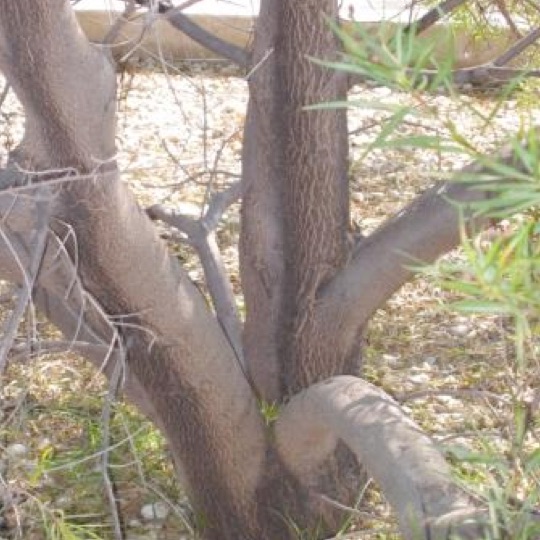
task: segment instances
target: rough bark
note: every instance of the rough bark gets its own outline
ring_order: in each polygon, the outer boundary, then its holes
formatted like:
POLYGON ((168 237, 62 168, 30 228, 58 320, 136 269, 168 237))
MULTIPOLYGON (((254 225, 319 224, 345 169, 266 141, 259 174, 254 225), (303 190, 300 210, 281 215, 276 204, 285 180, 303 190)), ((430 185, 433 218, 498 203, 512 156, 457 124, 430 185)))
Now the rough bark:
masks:
POLYGON ((388 220, 378 229, 356 246, 349 261, 321 293, 314 317, 314 326, 318 332, 325 332, 327 337, 323 344, 323 354, 334 355, 337 348, 356 343, 358 334, 376 310, 382 305, 404 284, 411 279, 422 265, 432 263, 440 256, 457 246, 460 240, 460 219, 457 205, 461 205, 466 222, 472 231, 479 231, 491 222, 475 215, 468 205, 492 197, 489 181, 482 184, 470 182, 471 178, 491 177, 493 181, 504 182, 489 164, 497 162, 505 164, 521 173, 526 173, 526 166, 516 156, 515 148, 511 145, 480 163, 472 163, 456 173, 456 180, 436 184, 388 220), (470 180, 463 183, 459 178, 470 180))
POLYGON ((253 72, 250 77, 250 95, 243 162, 245 188, 243 209, 242 274, 246 304, 246 353, 254 379, 263 397, 271 400, 291 394, 315 381, 336 373, 357 372, 357 355, 343 354, 329 358, 319 354, 319 343, 324 336, 313 332, 311 317, 319 290, 343 264, 347 256, 348 196, 346 118, 345 111, 305 111, 304 107, 310 104, 343 99, 346 91, 344 79, 333 72, 312 62, 309 57, 333 59, 337 49, 336 39, 327 20, 337 17, 337 4, 332 1, 283 2, 267 1, 262 4, 256 35, 253 72), (270 300, 261 307, 260 298, 270 300))
POLYGON ((280 188, 280 183, 285 173, 281 136, 283 118, 279 115, 280 103, 277 89, 276 58, 273 52, 279 24, 278 10, 279 0, 268 0, 261 3, 260 14, 257 22, 253 55, 253 68, 248 80, 250 95, 244 132, 244 141, 242 163, 242 200, 241 217, 242 223, 239 247, 240 267, 246 310, 244 330, 244 352, 251 378, 261 397, 269 402, 278 401, 280 396, 278 367, 279 313, 283 295, 284 255, 283 238, 283 221, 280 188))
POLYGON ((337 20, 337 2, 312 0, 303 2, 281 2, 279 32, 275 47, 279 93, 284 130, 281 134, 284 146, 285 175, 282 182, 282 204, 284 211, 285 296, 281 314, 284 342, 280 348, 280 368, 282 392, 289 395, 333 374, 355 371, 353 366, 346 365, 346 353, 338 359, 319 354, 319 341, 325 337, 312 332, 311 319, 318 293, 344 263, 347 256, 346 234, 349 223, 347 161, 348 152, 346 110, 330 110, 304 111, 306 105, 344 99, 346 94, 345 80, 334 71, 314 63, 310 58, 334 60, 338 48, 335 35, 327 20, 337 20))

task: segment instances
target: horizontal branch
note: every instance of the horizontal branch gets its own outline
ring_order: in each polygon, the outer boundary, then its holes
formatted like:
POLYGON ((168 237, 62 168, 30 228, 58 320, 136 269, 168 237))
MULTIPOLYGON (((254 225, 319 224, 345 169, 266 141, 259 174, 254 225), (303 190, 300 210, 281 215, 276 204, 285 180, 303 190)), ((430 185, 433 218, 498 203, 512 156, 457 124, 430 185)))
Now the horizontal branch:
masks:
POLYGON ((313 386, 295 396, 284 408, 276 426, 276 440, 279 453, 289 468, 301 478, 309 470, 316 469, 333 450, 339 438, 351 449, 379 486, 397 515, 401 532, 406 540, 440 540, 449 538, 451 533, 464 540, 483 538, 483 527, 473 519, 483 517, 481 512, 475 508, 470 497, 452 481, 450 468, 432 440, 407 417, 399 405, 382 390, 363 380, 349 376, 338 376, 313 386))
MULTIPOLYGON (((493 63, 489 63, 476 66, 458 69, 451 72, 449 76, 449 82, 455 87, 459 89, 470 87, 482 88, 497 87, 516 79, 520 77, 532 77, 536 78, 540 77, 540 70, 536 69, 532 70, 506 67, 493 63)), ((429 86, 440 77, 440 72, 435 69, 416 70, 407 68, 405 71, 406 76, 412 80, 416 81, 417 86, 424 85, 429 86)), ((367 75, 349 74, 348 81, 349 88, 355 85, 364 83, 371 78, 367 75)))

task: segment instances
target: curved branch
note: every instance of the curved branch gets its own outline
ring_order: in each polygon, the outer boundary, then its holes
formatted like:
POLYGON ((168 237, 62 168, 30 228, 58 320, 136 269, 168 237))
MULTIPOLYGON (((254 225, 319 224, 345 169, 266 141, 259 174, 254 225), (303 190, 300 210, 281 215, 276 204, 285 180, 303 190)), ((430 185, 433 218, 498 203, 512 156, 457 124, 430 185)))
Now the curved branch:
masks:
POLYGON ((451 533, 460 538, 475 540, 482 537, 483 526, 473 519, 481 517, 471 500, 452 480, 450 468, 432 440, 421 431, 405 414, 397 403, 382 390, 361 379, 349 376, 340 376, 312 386, 294 397, 284 409, 276 425, 276 443, 281 456, 293 472, 301 477, 309 469, 316 468, 333 450, 339 438, 344 441, 380 487, 397 515, 401 531, 406 540, 429 540, 449 538, 451 533))

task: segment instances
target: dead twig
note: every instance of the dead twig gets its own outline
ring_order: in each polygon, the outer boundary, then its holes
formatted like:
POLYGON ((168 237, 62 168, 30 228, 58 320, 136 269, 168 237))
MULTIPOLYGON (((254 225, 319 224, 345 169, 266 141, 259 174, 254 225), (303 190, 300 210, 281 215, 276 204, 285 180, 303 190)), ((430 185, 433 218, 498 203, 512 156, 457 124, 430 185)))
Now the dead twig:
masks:
MULTIPOLYGON (((19 291, 17 301, 11 315, 5 323, 2 335, 2 340, 0 344, 0 375, 4 372, 7 365, 7 357, 16 338, 19 326, 28 305, 31 305, 32 294, 41 266, 47 243, 47 239, 49 231, 49 222, 51 211, 50 199, 38 197, 36 201, 36 224, 35 229, 30 240, 30 244, 35 247, 28 270, 21 266, 19 261, 17 261, 21 269, 23 279, 23 283, 19 291)), ((0 226, 0 235, 5 243, 10 246, 9 240, 2 228, 0 226)), ((12 251, 13 256, 18 259, 16 253, 12 251)))
POLYGON ((126 24, 131 16, 136 12, 136 6, 134 0, 125 0, 126 6, 122 14, 118 16, 114 23, 109 30, 103 40, 103 45, 109 45, 115 42, 118 36, 122 29, 126 24))
POLYGON ((109 390, 104 403, 101 420, 102 445, 101 462, 101 473, 103 478, 106 496, 108 503, 112 519, 114 536, 115 540, 124 540, 124 537, 117 499, 115 493, 115 486, 109 474, 110 432, 110 425, 113 413, 112 406, 116 399, 117 394, 121 386, 122 375, 125 364, 125 349, 118 333, 118 348, 124 358, 116 360, 109 382, 109 390))

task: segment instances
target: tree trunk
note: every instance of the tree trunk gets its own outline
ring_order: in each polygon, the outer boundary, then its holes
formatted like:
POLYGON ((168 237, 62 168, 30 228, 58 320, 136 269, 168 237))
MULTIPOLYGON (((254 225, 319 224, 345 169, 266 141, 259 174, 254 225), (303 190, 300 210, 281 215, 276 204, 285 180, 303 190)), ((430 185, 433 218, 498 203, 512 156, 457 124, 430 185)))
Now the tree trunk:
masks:
POLYGON ((338 45, 328 21, 337 18, 337 4, 334 0, 295 2, 268 0, 262 4, 257 26, 252 73, 249 80, 250 94, 244 153, 244 197, 241 247, 242 273, 246 306, 246 354, 256 386, 263 397, 270 401, 290 395, 316 381, 338 373, 358 373, 358 353, 341 350, 331 357, 320 354, 322 335, 313 332, 313 309, 321 289, 345 263, 348 253, 346 237, 349 220, 347 162, 348 149, 346 110, 305 111, 306 106, 346 98, 346 80, 331 70, 314 63, 312 58, 334 60, 338 45))

